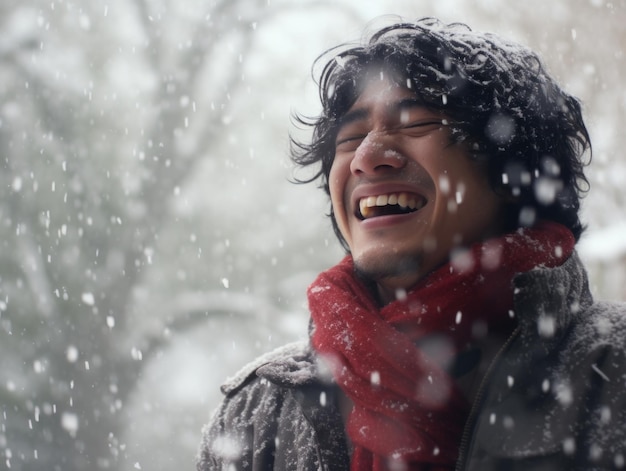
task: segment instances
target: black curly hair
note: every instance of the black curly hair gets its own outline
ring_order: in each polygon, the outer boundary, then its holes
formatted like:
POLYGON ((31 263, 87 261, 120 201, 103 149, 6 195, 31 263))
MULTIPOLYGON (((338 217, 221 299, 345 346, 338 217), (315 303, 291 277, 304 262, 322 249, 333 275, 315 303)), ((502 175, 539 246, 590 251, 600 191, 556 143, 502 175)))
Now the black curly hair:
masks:
MULTIPOLYGON (((320 179, 322 188, 329 194, 328 178, 335 154, 335 140, 341 118, 358 98, 367 76, 373 67, 384 72, 387 78, 414 89, 417 98, 428 108, 442 113, 449 118, 453 139, 467 142, 474 157, 486 160, 491 187, 510 201, 505 226, 509 230, 532 225, 540 219, 552 220, 567 226, 578 240, 584 228, 579 218, 580 200, 589 187, 582 168, 591 160, 591 143, 582 115, 580 102, 562 90, 546 71, 537 54, 525 47, 492 34, 475 32, 462 23, 444 24, 435 18, 426 18, 411 22, 403 22, 384 27, 359 44, 348 44, 334 48, 321 55, 315 63, 326 60, 318 83, 322 108, 321 114, 313 119, 295 115, 296 123, 313 129, 311 142, 302 142, 291 137, 291 158, 299 166, 321 165, 311 178, 297 180, 302 183, 320 179)), ((330 213, 334 229, 341 243, 348 249, 337 227, 332 207, 330 213)))

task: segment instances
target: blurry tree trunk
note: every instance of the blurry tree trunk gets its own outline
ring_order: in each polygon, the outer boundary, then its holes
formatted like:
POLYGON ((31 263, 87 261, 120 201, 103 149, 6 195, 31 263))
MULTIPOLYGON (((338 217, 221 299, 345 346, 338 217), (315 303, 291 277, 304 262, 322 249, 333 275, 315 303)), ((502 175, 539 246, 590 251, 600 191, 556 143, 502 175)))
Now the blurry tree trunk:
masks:
MULTIPOLYGON (((91 95, 102 91, 103 69, 112 58, 91 36, 82 46, 91 88, 73 91, 33 64, 32 58, 45 57, 46 48, 63 43, 63 35, 50 39, 43 31, 16 44, 2 56, 1 75, 14 79, 2 88, 5 106, 14 110, 15 119, 1 126, 4 188, 13 189, 2 205, 5 249, 2 276, 7 282, 3 288, 5 307, 2 317, 3 380, 0 389, 4 415, 0 442, 4 462, 17 470, 42 469, 61 470, 114 469, 125 448, 118 440, 125 401, 141 375, 142 363, 164 339, 146 340, 132 349, 122 349, 129 305, 164 224, 168 223, 168 204, 175 191, 191 175, 213 141, 219 139, 222 116, 229 106, 229 99, 241 86, 242 57, 249 49, 254 30, 252 22, 263 14, 264 1, 223 0, 198 10, 198 20, 189 24, 188 46, 178 51, 168 42, 165 20, 170 6, 144 0, 136 0, 125 9, 146 40, 141 54, 155 85, 148 102, 142 103, 145 119, 138 127, 142 133, 129 137, 115 120, 133 108, 124 103, 105 109, 91 103, 91 95), (214 92, 210 100, 221 105, 219 112, 191 114, 189 106, 181 106, 182 97, 206 99, 205 88, 214 92), (138 172, 139 187, 128 193, 121 183, 125 172, 138 172), (196 147, 189 153, 177 141, 183 133, 195 132, 196 147), (130 166, 124 163, 128 146, 135 148, 135 162, 130 166), (191 118, 203 120, 188 130, 191 118), (236 43, 235 50, 225 54, 226 47, 236 43), (218 81, 210 72, 219 67, 218 81)), ((81 20, 91 22, 92 33, 114 38, 116 25, 98 19, 103 5, 84 5, 81 20)), ((42 20, 60 31, 69 16, 62 6, 51 12, 42 1, 42 20)), ((20 19, 19 5, 13 14, 20 19)), ((198 107, 209 109, 203 101, 198 107)))

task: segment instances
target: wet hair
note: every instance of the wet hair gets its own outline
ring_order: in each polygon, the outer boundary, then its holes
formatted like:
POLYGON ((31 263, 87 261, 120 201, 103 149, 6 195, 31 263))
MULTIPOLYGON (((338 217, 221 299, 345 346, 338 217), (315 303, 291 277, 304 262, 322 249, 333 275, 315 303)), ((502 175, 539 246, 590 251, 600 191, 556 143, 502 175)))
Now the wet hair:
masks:
MULTIPOLYGON (((317 59, 316 65, 325 60, 318 83, 322 112, 315 119, 295 115, 296 124, 312 128, 312 139, 304 142, 291 138, 291 158, 299 167, 319 166, 313 176, 299 182, 309 182, 320 179, 321 187, 329 194, 329 175, 335 154, 335 140, 342 117, 358 98, 370 73, 378 71, 387 79, 414 90, 416 97, 426 108, 443 113, 452 128, 452 140, 467 143, 472 158, 486 160, 490 186, 507 201, 505 228, 509 230, 532 225, 542 219, 555 221, 567 226, 578 240, 584 228, 579 218, 580 201, 589 186, 582 169, 591 158, 591 145, 588 132, 583 121, 580 102, 563 90, 547 72, 537 54, 525 47, 492 34, 475 32, 462 23, 445 24, 433 18, 425 18, 415 22, 397 23, 378 30, 358 44, 346 44, 329 50, 317 59)), ((338 229, 331 205, 330 215, 335 232, 346 249, 347 245, 338 229)))

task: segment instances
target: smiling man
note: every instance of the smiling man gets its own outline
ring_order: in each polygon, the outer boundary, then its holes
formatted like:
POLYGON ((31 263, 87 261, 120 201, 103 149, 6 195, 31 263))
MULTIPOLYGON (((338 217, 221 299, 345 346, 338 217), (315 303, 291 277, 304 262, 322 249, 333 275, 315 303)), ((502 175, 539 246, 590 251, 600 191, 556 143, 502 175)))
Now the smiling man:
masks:
POLYGON ((471 158, 466 143, 451 144, 451 132, 441 112, 432 110, 416 99, 415 92, 405 85, 392 82, 384 77, 385 64, 372 64, 373 71, 380 69, 378 74, 365 75, 365 88, 338 126, 334 159, 328 179, 332 203, 338 228, 349 248, 357 268, 365 278, 377 281, 379 294, 385 303, 395 299, 396 291, 408 288, 449 258, 452 249, 461 244, 467 245, 502 232, 504 200, 489 186, 485 164, 471 158))
POLYGON ((294 143, 293 160, 301 166, 319 165, 317 176, 330 197, 332 225, 347 254, 341 262, 319 275, 307 290, 311 321, 310 341, 290 345, 257 360, 222 388, 227 397, 205 430, 197 469, 460 470, 522 470, 626 469, 626 366, 624 305, 593 302, 575 245, 583 230, 578 213, 585 184, 584 159, 591 146, 578 101, 562 90, 546 72, 534 52, 493 35, 473 32, 464 25, 445 25, 433 19, 385 26, 362 44, 346 45, 330 51, 320 79, 321 116, 309 122, 314 132, 310 143, 294 143))

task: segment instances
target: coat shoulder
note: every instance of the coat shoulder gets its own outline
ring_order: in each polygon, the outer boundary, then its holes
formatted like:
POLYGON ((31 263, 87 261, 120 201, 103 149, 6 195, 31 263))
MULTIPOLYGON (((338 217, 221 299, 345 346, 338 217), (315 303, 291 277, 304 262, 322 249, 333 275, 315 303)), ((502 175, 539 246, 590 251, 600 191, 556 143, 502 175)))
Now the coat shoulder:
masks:
POLYGON ((319 379, 316 359, 307 342, 295 342, 266 354, 244 367, 222 387, 225 397, 203 430, 201 444, 197 460, 197 470, 202 471, 225 469, 348 469, 343 465, 346 460, 345 446, 336 452, 337 445, 342 439, 343 430, 332 393, 333 389, 319 379), (319 408, 321 397, 329 398, 326 407, 319 408))
POLYGON ((570 339, 572 345, 578 350, 592 351, 601 348, 609 348, 617 353, 626 354, 626 343, 623 341, 626 337, 626 303, 608 302, 596 302, 588 308, 579 313, 572 324, 570 339))
POLYGON ((282 371, 295 371, 298 367, 303 368, 307 366, 309 371, 313 362, 313 356, 308 341, 303 340, 287 344, 265 354, 260 356, 243 367, 234 375, 226 380, 221 387, 222 392, 227 396, 232 395, 261 375, 259 373, 265 372, 270 373, 278 369, 282 371))

